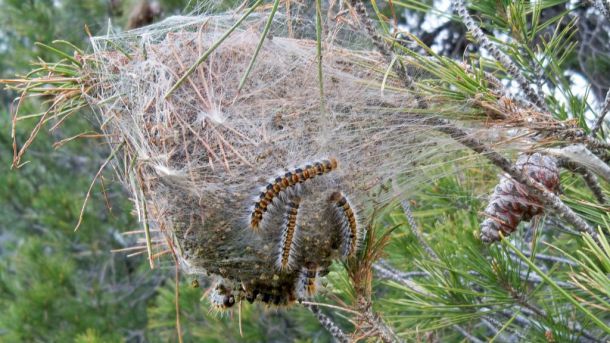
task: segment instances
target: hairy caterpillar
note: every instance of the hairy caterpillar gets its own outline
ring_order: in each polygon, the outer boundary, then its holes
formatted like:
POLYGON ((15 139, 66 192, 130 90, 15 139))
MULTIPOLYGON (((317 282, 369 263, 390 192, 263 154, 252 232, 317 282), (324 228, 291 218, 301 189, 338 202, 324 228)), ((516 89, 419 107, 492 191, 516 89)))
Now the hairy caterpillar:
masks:
POLYGON ((219 311, 223 311, 228 309, 234 306, 238 302, 242 300, 243 296, 243 290, 241 286, 236 283, 224 280, 216 282, 208 297, 211 304, 211 309, 219 311))
POLYGON ((358 226, 355 214, 348 200, 344 194, 338 191, 331 194, 329 201, 333 203, 337 207, 339 220, 339 224, 341 228, 343 237, 344 245, 343 256, 351 256, 355 253, 358 240, 358 226))
POLYGON ((235 297, 231 294, 230 290, 226 288, 223 284, 219 283, 212 289, 209 295, 209 300, 213 309, 220 311, 225 310, 231 307, 235 304, 235 297))
POLYGON ((295 253, 295 240, 297 225, 298 213, 300 202, 300 198, 296 198, 291 200, 287 207, 287 212, 283 228, 282 229, 282 236, 279 249, 279 253, 277 266, 279 270, 291 270, 291 263, 295 253))
POLYGON ((305 299, 311 297, 315 294, 317 286, 316 282, 318 274, 318 265, 313 262, 307 262, 300 272, 296 287, 297 294, 297 298, 300 300, 305 299))
POLYGON ((336 169, 338 165, 337 161, 334 157, 329 160, 324 160, 320 162, 317 162, 312 165, 308 165, 303 168, 296 168, 295 170, 287 172, 283 177, 277 177, 273 182, 268 184, 265 188, 265 191, 260 194, 259 201, 255 203, 251 216, 250 226, 254 229, 258 229, 264 214, 267 211, 268 207, 280 193, 297 184, 302 183, 317 176, 330 172, 336 169))

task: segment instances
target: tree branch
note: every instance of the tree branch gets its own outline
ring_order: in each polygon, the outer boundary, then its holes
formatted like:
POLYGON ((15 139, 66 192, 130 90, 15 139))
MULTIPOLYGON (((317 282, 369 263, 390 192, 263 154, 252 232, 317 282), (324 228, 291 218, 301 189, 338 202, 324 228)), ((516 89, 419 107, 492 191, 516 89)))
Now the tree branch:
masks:
POLYGON ((585 183, 591 191, 597 200, 601 204, 605 204, 607 200, 606 199, 602 189, 596 176, 584 167, 572 161, 565 159, 559 159, 558 161, 560 166, 570 171, 581 175, 585 183))
POLYGON ((318 320, 323 327, 330 333, 337 342, 344 343, 350 343, 350 339, 347 336, 332 320, 332 319, 322 313, 320 309, 317 305, 309 304, 303 304, 303 306, 309 309, 314 315, 318 320))
POLYGON ((561 200, 558 196, 547 190, 541 185, 519 171, 511 162, 495 151, 474 138, 468 136, 466 132, 454 126, 447 120, 439 118, 428 118, 424 121, 429 125, 433 126, 435 129, 448 135, 472 150, 484 156, 493 164, 500 168, 518 182, 528 187, 528 192, 532 195, 537 198, 548 208, 550 208, 572 225, 582 233, 588 233, 597 240, 597 232, 566 205, 561 200))
POLYGON ((592 129, 590 135, 591 137, 595 137, 597 133, 598 129, 599 131, 603 125, 604 120, 607 113, 610 112, 610 88, 606 94, 604 102, 599 113, 599 116, 592 129))
POLYGON ((534 89, 530 86, 530 82, 523 76, 519 69, 510 58, 506 55, 489 40, 485 34, 470 15, 467 10, 463 0, 451 0, 452 5, 460 17, 467 28, 472 34, 476 41, 488 51, 507 71, 518 83, 528 99, 540 109, 547 113, 548 111, 547 106, 543 99, 538 96, 534 89))
POLYGON ((610 21, 610 4, 606 1, 608 0, 593 0, 593 6, 599 11, 610 21))
POLYGON ((557 149, 545 149, 544 151, 549 154, 559 157, 567 159, 594 172, 608 182, 610 182, 610 167, 594 154, 590 151, 582 144, 576 144, 557 149))
POLYGON ((472 335, 467 331, 465 329, 458 325, 453 325, 452 327, 466 338, 472 342, 475 343, 483 343, 485 342, 481 340, 472 335))
POLYGON ((432 257, 437 260, 440 258, 438 256, 423 237, 421 232, 414 218, 407 200, 403 200, 405 201, 401 201, 401 205, 406 217, 409 224, 412 232, 420 244, 428 254, 432 257))

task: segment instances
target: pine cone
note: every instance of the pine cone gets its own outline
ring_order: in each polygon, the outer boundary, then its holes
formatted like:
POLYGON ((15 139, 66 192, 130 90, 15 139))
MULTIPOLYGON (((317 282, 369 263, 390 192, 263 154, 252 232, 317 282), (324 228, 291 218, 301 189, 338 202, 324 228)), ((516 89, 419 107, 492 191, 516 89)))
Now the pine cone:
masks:
MULTIPOLYGON (((526 187, 508 176, 503 176, 495 189, 485 210, 485 214, 488 218, 481 224, 481 238, 484 242, 488 243, 500 240, 499 232, 506 236, 514 232, 521 221, 528 221, 537 215, 543 213, 544 209, 539 200, 529 194, 526 187)), ((537 153, 533 154, 521 154, 517 160, 516 166, 521 172, 526 173, 532 179, 541 184, 553 193, 557 193, 560 185, 559 174, 555 158, 537 153)))

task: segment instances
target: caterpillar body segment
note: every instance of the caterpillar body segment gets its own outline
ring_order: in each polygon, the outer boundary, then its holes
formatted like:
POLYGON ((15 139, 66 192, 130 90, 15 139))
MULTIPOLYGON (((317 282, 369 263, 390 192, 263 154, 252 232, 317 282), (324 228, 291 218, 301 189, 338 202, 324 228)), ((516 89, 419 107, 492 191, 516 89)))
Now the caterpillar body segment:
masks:
POLYGON ((277 177, 267 185, 255 203, 251 214, 250 225, 253 230, 258 230, 265 214, 270 206, 280 193, 284 192, 297 185, 306 181, 333 171, 338 167, 338 162, 334 157, 329 159, 317 162, 311 165, 307 165, 301 169, 300 167, 286 173, 282 177, 277 177))
POLYGON ((356 252, 359 239, 359 229, 357 219, 353 209, 347 197, 341 192, 337 191, 332 193, 329 200, 337 209, 337 217, 341 230, 341 234, 343 249, 343 255, 349 257, 353 256, 356 252))
POLYGON ((313 262, 307 262, 300 272, 296 282, 297 282, 296 289, 297 294, 297 298, 300 302, 304 299, 310 298, 314 296, 317 289, 318 265, 313 262))
POLYGON ((292 269, 292 265, 296 253, 295 242, 297 232, 298 218, 298 212, 300 204, 300 198, 294 198, 289 203, 287 207, 287 211, 282 228, 282 235, 279 248, 277 264, 277 268, 281 271, 288 271, 292 269))

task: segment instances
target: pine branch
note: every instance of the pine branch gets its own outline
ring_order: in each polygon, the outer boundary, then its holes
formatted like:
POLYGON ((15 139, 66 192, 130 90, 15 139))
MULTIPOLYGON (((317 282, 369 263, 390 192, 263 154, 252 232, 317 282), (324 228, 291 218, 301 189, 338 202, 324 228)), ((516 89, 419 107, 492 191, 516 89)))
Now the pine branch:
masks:
POLYGON ((420 244, 428 254, 436 260, 440 259, 438 256, 423 237, 421 232, 415 220, 411 211, 410 206, 407 200, 401 201, 401 205, 406 217, 409 224, 412 232, 420 244))
POLYGON ((545 230, 555 231, 559 230, 561 232, 567 233, 574 236, 579 236, 580 232, 573 229, 564 224, 565 223, 558 218, 559 217, 554 216, 546 219, 544 227, 542 228, 545 230))
POLYGON ((391 280, 408 288, 419 294, 424 294, 424 290, 421 288, 414 282, 409 279, 408 276, 427 276, 430 274, 426 272, 415 272, 405 273, 392 268, 388 266, 383 266, 379 264, 374 264, 373 267, 380 277, 387 280, 391 280))
MULTIPOLYGON (((572 261, 561 257, 548 255, 540 254, 535 254, 534 258, 541 260, 550 262, 566 264, 572 266, 578 266, 578 263, 572 261)), ((523 251, 522 249, 523 254, 528 257, 532 257, 532 253, 529 251, 523 251)), ((516 256, 517 255, 512 254, 512 255, 516 256)))
MULTIPOLYGON (((606 94, 604 102, 599 113, 599 114, 598 118, 593 127, 590 134, 591 137, 595 137, 597 133, 597 131, 601 129, 603 125, 605 117, 610 110, 610 88, 606 94)), ((610 14, 608 14, 609 18, 610 21, 610 14)), ((597 0, 600 1, 604 1, 602 0, 597 0)))
MULTIPOLYGON (((507 338, 505 333, 501 331, 504 325, 498 320, 490 316, 484 316, 482 319, 482 323, 490 329, 494 334, 494 341, 498 339, 503 342, 511 342, 512 340, 507 338)), ((513 333, 519 337, 520 341, 526 341, 526 337, 517 331, 513 333)))
POLYGON ((476 41, 490 53, 507 71, 517 82, 525 94, 527 98, 541 110, 548 113, 548 111, 546 104, 543 100, 530 85, 530 83, 520 71, 513 61, 491 42, 467 11, 466 6, 463 0, 451 0, 452 5, 460 17, 467 28, 472 34, 476 41))
POLYGON ((606 204, 607 200, 596 176, 587 169, 580 165, 572 161, 564 159, 559 159, 558 164, 562 167, 574 173, 581 175, 585 183, 600 204, 606 204))
POLYGON ((582 144, 576 144, 557 149, 545 149, 544 151, 555 156, 567 159, 594 172, 608 182, 610 182, 610 167, 588 149, 582 144))
MULTIPOLYGON (((522 294, 518 292, 508 283, 503 283, 501 286, 503 287, 520 308, 522 312, 531 316, 538 316, 541 320, 555 322, 552 318, 530 298, 528 298, 526 294, 522 294)), ((597 342, 598 341, 592 333, 586 330, 577 322, 570 322, 568 328, 572 331, 577 332, 589 339, 597 342)), ((551 280, 556 286, 560 286, 561 289, 574 287, 573 285, 563 282, 558 283, 557 281, 552 279, 548 276, 540 277, 540 281, 549 284, 551 280)), ((525 255, 520 250, 514 250, 510 248, 511 252, 518 256, 520 260, 528 262, 528 266, 536 266, 532 262, 527 261, 521 256, 519 254, 525 255)), ((536 265, 537 272, 536 270, 537 276, 541 271, 536 265)))
MULTIPOLYGON (((535 284, 540 284, 546 282, 540 277, 534 273, 529 273, 525 271, 519 271, 519 275, 521 280, 535 284)), ((577 287, 569 282, 565 282, 557 280, 553 280, 556 284, 564 288, 571 289, 573 289, 577 287)))
POLYGON ((403 280, 409 280, 416 277, 428 276, 429 274, 427 272, 419 271, 404 272, 399 270, 396 270, 384 260, 382 259, 372 266, 386 279, 392 279, 396 281, 403 280))
MULTIPOLYGON (((515 318, 515 322, 526 328, 533 325, 536 326, 543 327, 543 324, 536 320, 530 317, 536 316, 537 314, 530 310, 518 305, 514 307, 518 311, 524 314, 525 316, 519 314, 515 316, 514 310, 510 309, 501 310, 499 311, 504 317, 508 319, 513 317, 515 318)), ((581 325, 577 323, 570 323, 574 326, 574 330, 578 332, 590 342, 602 342, 596 338, 592 333, 588 331, 583 329, 581 325)))
POLYGON ((493 164, 500 168, 518 182, 528 187, 528 193, 542 201, 546 208, 550 208, 563 218, 582 233, 587 233, 596 239, 597 235, 595 230, 561 201, 560 197, 545 189, 545 187, 522 173, 508 160, 494 150, 488 147, 476 139, 468 136, 466 132, 452 125, 449 121, 439 118, 429 118, 425 120, 426 124, 433 126, 437 130, 446 134, 467 147, 485 157, 493 164))
POLYGON ((597 139, 593 137, 582 135, 581 139, 576 139, 577 141, 581 141, 585 144, 590 148, 593 149, 597 149, 610 150, 610 143, 597 139))
POLYGON ((338 325, 333 322, 332 319, 322 313, 320 309, 317 305, 309 304, 302 304, 311 311, 318 320, 323 327, 330 333, 337 342, 344 343, 350 343, 350 339, 347 336, 341 329, 338 325))
POLYGON ((610 21, 610 2, 609 4, 607 0, 593 0, 593 6, 599 11, 606 17, 606 19, 610 21))
MULTIPOLYGON (((387 62, 394 60, 394 51, 386 45, 384 40, 377 31, 374 24, 368 15, 366 7, 361 0, 352 0, 351 3, 371 40, 377 50, 386 58, 387 62)), ((396 62, 393 67, 403 81, 407 89, 413 90, 414 86, 414 81, 403 66, 396 62)))
POLYGON ((362 316, 360 318, 366 322, 366 324, 376 331, 379 337, 384 343, 403 342, 383 320, 378 314, 372 311, 371 303, 367 301, 364 297, 360 297, 358 301, 362 316))
MULTIPOLYGON (((533 319, 519 314, 515 315, 515 310, 516 309, 518 312, 522 312, 521 307, 515 304, 515 309, 508 309, 504 309, 499 311, 499 313, 507 319, 515 317, 515 322, 520 325, 525 329, 529 328, 533 323, 536 325, 540 326, 541 324, 533 319)), ((529 314, 532 311, 528 311, 529 314)))
MULTIPOLYGON (((524 175, 505 158, 476 139, 468 137, 467 133, 453 125, 449 121, 439 118, 424 118, 423 122, 439 131, 444 133, 476 152, 484 156, 495 165, 499 167, 518 182, 527 186, 530 193, 541 200, 545 206, 551 208, 581 232, 586 232, 596 238, 596 232, 587 223, 562 202, 560 198, 547 190, 541 185, 524 175)), ((489 49, 496 52, 497 58, 505 60, 507 70, 515 72, 513 77, 518 80, 533 96, 540 108, 547 109, 544 103, 529 86, 528 81, 519 72, 517 67, 513 65, 509 58, 495 47, 491 43, 467 12, 463 0, 453 0, 453 4, 467 24, 468 29, 479 33, 474 36, 479 38, 481 42, 489 49)), ((360 1, 352 0, 352 3, 365 24, 368 23, 366 29, 379 51, 391 60, 393 56, 370 22, 364 4, 360 1)), ((412 88, 413 84, 412 79, 408 78, 406 81, 412 88)), ((419 101, 420 108, 426 108, 424 101, 419 101)))
MULTIPOLYGON (((373 22, 368 15, 365 4, 360 0, 351 0, 352 4, 369 37, 376 48, 384 57, 388 63, 392 65, 393 68, 398 75, 400 79, 402 79, 406 89, 413 91, 415 90, 415 83, 408 69, 399 60, 394 64, 395 56, 396 56, 391 46, 388 46, 383 37, 381 37, 377 31, 373 22)), ((427 103, 424 100, 419 94, 413 94, 416 100, 419 108, 424 109, 428 107, 427 103)))
POLYGON ((469 340, 474 343, 483 343, 485 342, 481 340, 472 335, 467 331, 465 329, 458 325, 453 325, 453 328, 469 340))
MULTIPOLYGON (((409 279, 413 277, 426 277, 431 275, 427 272, 403 272, 392 267, 393 266, 376 264, 373 267, 381 278, 394 281, 413 290, 414 291, 423 294, 423 290, 414 282, 409 279)), ((528 273, 524 271, 520 271, 519 274, 521 280, 527 282, 537 285, 546 282, 537 275, 532 273, 528 273)), ((556 280, 552 281, 565 288, 575 288, 576 286, 570 283, 556 280)), ((468 274, 475 276, 481 276, 481 274, 469 269, 468 274)), ((514 261, 518 263, 521 261, 514 261)))

